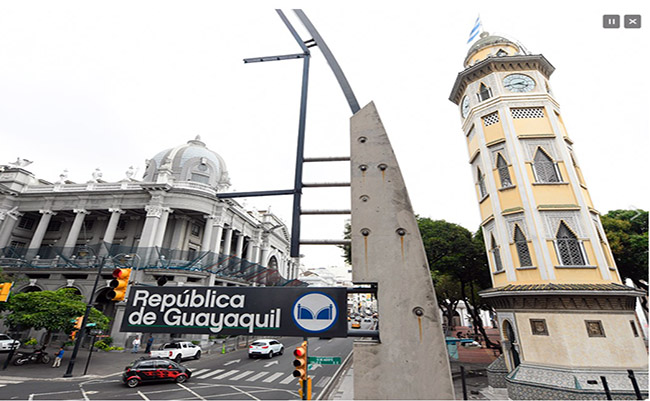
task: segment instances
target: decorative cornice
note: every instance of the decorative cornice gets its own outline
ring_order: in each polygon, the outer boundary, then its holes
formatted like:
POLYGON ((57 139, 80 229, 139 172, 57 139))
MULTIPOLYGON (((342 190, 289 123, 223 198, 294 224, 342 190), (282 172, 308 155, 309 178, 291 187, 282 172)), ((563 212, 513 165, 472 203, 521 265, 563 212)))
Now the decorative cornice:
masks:
POLYGON ((579 205, 571 204, 559 204, 553 205, 543 204, 545 205, 540 205, 536 208, 540 211, 555 210, 580 210, 580 206, 579 205))
POLYGON ((541 55, 522 55, 502 57, 489 57, 481 61, 459 73, 452 89, 449 100, 458 105, 465 90, 470 83, 490 74, 495 72, 504 71, 518 71, 535 69, 539 71, 548 79, 555 69, 545 57, 541 55))

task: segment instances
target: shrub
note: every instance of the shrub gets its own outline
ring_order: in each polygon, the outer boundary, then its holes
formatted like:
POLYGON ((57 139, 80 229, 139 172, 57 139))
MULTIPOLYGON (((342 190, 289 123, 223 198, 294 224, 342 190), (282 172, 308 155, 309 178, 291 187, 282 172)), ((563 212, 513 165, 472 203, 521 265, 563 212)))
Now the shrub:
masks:
POLYGON ((35 338, 31 338, 25 342, 24 345, 29 346, 37 345, 38 343, 38 342, 35 338))

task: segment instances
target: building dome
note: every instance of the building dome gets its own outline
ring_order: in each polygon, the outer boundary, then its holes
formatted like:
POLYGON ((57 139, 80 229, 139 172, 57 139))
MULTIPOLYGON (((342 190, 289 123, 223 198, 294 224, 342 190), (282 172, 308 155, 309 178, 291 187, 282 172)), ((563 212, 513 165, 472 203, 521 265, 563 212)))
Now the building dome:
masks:
POLYGON ((477 62, 491 56, 510 56, 527 53, 521 44, 517 42, 499 35, 492 35, 487 32, 482 32, 479 40, 474 43, 469 49, 464 62, 465 67, 471 66, 477 62))
POLYGON ((215 152, 207 148, 198 135, 194 140, 189 141, 183 145, 161 151, 151 159, 147 160, 147 166, 143 177, 144 181, 157 182, 190 181, 206 184, 218 190, 222 190, 231 186, 225 162, 222 157, 215 152))

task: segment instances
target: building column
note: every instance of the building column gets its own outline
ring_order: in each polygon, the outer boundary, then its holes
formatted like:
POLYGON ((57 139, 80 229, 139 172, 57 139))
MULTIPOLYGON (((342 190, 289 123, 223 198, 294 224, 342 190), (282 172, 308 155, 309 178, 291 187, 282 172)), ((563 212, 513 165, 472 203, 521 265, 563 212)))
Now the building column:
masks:
POLYGON ((0 249, 5 248, 8 244, 12 233, 19 219, 23 214, 15 211, 0 211, 0 249))
POLYGON ((205 215, 204 218, 206 219, 203 232, 203 236, 201 246, 201 252, 209 252, 210 248, 213 231, 213 227, 216 216, 212 215, 205 215))
POLYGON ((225 232, 224 245, 223 250, 223 254, 230 256, 231 254, 231 246, 233 230, 232 227, 226 227, 228 228, 224 228, 225 232))
POLYGON ((76 215, 72 224, 70 231, 66 240, 62 251, 63 255, 67 257, 71 256, 73 252, 77 242, 78 237, 80 233, 86 215, 91 213, 84 209, 73 209, 73 211, 76 215))
POLYGON ((269 237, 267 232, 266 234, 262 236, 261 254, 258 262, 261 266, 266 267, 267 265, 267 260, 270 248, 269 237))
POLYGON ((253 263, 255 263, 253 259, 254 259, 254 239, 251 237, 249 237, 248 245, 246 254, 245 258, 248 262, 253 263))
POLYGON ((162 215, 163 209, 160 205, 146 205, 145 210, 147 213, 145 222, 141 233, 140 240, 137 252, 141 259, 141 265, 145 266, 148 264, 152 246, 154 241, 160 219, 162 215))
POLYGON ((162 246, 167 227, 169 215, 170 213, 174 213, 172 209, 167 207, 162 207, 162 213, 158 225, 153 243, 153 247, 161 248, 162 246))
POLYGON ((56 214, 56 213, 50 210, 38 210, 42 215, 40 219, 32 239, 29 244, 26 254, 25 259, 29 260, 33 259, 37 255, 50 222, 52 216, 56 214))
POLYGON ((187 222, 190 220, 185 216, 177 215, 171 242, 170 248, 174 251, 182 252, 186 236, 187 226, 187 222))
POLYGON ((213 222, 213 230, 212 241, 210 247, 210 251, 219 254, 220 252, 220 247, 223 234, 224 227, 219 218, 215 218, 213 222))
POLYGON ((117 208, 109 208, 108 210, 111 214, 110 218, 108 222, 107 227, 104 234, 103 239, 104 246, 100 247, 99 256, 105 256, 109 254, 110 248, 113 242, 116 231, 119 221, 121 215, 125 213, 125 211, 121 209, 117 208))
POLYGON ((237 240, 235 253, 235 257, 241 260, 243 255, 242 256, 243 250, 244 236, 243 229, 238 235, 237 240))
POLYGON ((252 256, 250 261, 253 263, 259 263, 260 251, 261 234, 260 230, 256 230, 256 231, 252 240, 252 256))

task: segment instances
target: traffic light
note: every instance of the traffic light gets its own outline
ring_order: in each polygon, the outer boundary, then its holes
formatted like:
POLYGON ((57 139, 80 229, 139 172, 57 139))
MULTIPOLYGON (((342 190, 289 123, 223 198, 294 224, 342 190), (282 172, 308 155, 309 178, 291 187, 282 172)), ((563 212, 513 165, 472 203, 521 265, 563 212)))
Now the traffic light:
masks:
POLYGON ((308 367, 307 360, 307 342, 303 341, 301 345, 296 348, 293 353, 295 358, 293 364, 295 368, 293 372, 293 376, 302 380, 306 380, 308 367))
POLYGON ((80 316, 74 319, 74 330, 71 332, 70 337, 71 341, 74 341, 79 330, 80 328, 81 330, 83 320, 83 316, 80 316))
POLYGON ((107 299, 115 301, 120 301, 124 300, 126 293, 130 275, 131 273, 131 268, 116 268, 112 274, 114 278, 109 285, 112 289, 107 293, 107 299))
POLYGON ((5 302, 7 301, 10 294, 10 291, 13 283, 11 282, 6 282, 1 284, 0 285, 0 302, 5 302))

